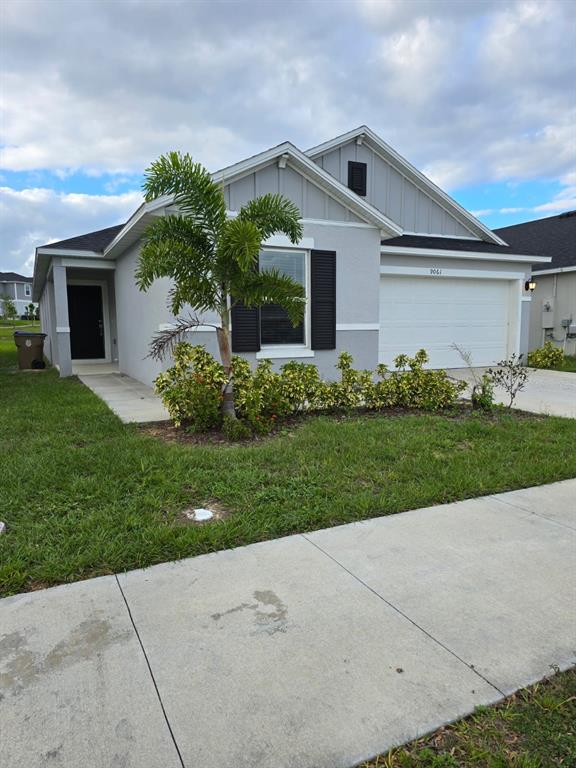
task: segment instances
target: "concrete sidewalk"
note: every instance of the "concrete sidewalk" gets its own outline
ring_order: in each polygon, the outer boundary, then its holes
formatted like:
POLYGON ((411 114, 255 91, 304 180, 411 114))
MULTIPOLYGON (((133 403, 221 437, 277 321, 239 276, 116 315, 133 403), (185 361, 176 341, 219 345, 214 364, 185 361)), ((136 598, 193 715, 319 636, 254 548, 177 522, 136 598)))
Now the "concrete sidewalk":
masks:
POLYGON ((107 404, 110 409, 125 423, 142 423, 169 420, 169 415, 160 398, 150 387, 123 374, 117 373, 91 373, 79 373, 79 380, 88 387, 107 404))
POLYGON ((95 768, 346 768, 463 715, 575 661, 574 576, 576 561, 576 479, 551 485, 435 507, 254 545, 0 600, 0 765, 21 768, 48 766, 95 768))

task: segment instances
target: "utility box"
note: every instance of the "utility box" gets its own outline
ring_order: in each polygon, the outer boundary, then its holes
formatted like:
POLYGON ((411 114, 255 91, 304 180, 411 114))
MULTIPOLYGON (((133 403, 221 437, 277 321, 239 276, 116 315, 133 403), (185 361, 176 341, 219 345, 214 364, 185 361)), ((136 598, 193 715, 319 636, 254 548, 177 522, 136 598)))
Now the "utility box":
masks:
POLYGON ((547 298, 542 300, 542 329, 553 329, 555 324, 554 321, 554 298, 547 298))
POLYGON ((43 356, 43 345, 46 334, 42 333, 30 333, 19 331, 14 332, 14 339, 18 352, 18 367, 22 370, 42 369, 46 368, 43 356))

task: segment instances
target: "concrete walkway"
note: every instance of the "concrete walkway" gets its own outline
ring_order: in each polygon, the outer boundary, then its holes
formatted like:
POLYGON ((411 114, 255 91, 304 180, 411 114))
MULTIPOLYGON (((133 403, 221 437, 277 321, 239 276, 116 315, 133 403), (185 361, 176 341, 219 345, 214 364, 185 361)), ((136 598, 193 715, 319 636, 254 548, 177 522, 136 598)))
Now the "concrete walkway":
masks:
MULTIPOLYGON (((517 395, 515 407, 530 412, 541 414, 576 418, 576 373, 536 369, 530 368, 529 373, 529 378, 525 388, 517 395)), ((449 369, 448 374, 452 377, 466 381, 470 384, 474 384, 474 377, 469 369, 449 369)), ((497 388, 495 392, 495 401, 501 403, 508 404, 509 400, 503 390, 497 388)), ((488 369, 479 367, 476 372, 479 377, 488 369)))
POLYGON ((576 480, 426 509, 287 538, 0 600, 0 765, 15 768, 65 767, 75 768, 345 768, 442 725, 575 661, 576 627, 574 616, 576 549, 576 480))
POLYGON ((125 423, 135 422, 142 423, 169 420, 168 412, 160 399, 151 388, 123 374, 117 373, 91 373, 79 373, 79 379, 107 404, 112 411, 125 423))

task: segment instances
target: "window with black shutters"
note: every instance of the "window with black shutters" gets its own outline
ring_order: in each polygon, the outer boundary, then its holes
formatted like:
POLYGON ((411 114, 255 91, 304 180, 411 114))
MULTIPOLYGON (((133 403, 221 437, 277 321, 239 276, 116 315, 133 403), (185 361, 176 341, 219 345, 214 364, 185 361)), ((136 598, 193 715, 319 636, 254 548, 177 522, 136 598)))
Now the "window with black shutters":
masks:
POLYGON ((366 196, 367 182, 367 164, 362 162, 350 161, 348 163, 348 187, 360 196, 366 196))
MULTIPOLYGON (((265 304, 260 309, 260 341, 262 345, 302 345, 306 343, 305 332, 305 323, 301 323, 297 327, 293 326, 285 310, 277 304, 265 304)), ((275 269, 281 273, 289 276, 306 288, 306 253, 297 251, 263 251, 260 255, 260 271, 275 269)))

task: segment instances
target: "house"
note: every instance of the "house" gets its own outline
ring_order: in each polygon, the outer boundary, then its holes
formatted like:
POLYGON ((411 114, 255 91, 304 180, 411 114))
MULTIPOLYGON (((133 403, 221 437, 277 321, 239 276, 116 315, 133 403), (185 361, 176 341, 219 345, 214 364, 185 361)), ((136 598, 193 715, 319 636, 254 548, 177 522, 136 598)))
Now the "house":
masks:
POLYGON ((541 347, 548 339, 563 348, 566 354, 576 355, 576 209, 553 216, 495 230, 496 234, 507 241, 512 248, 521 250, 522 252, 548 256, 552 259, 550 264, 534 263, 532 273, 535 285, 531 306, 529 340, 529 349, 541 347))
MULTIPOLYGON (((304 283, 308 299, 304 326, 294 330, 277 308, 239 309, 233 313, 232 349, 252 361, 270 357, 277 365, 293 358, 315 363, 324 377, 334 377, 337 357, 345 349, 353 354, 357 367, 374 368, 379 361, 389 363, 400 353, 414 354, 421 346, 428 350, 432 367, 457 367, 463 363, 453 343, 469 351, 475 364, 486 365, 528 348, 530 293, 526 285, 534 262, 545 264, 551 259, 518 252, 457 203, 399 155, 365 125, 304 152, 288 141, 212 174, 222 184, 230 216, 253 197, 266 193, 281 193, 293 201, 302 213, 303 239, 295 246, 279 235, 262 244, 261 262, 285 270, 304 283)), ((63 377, 71 374, 82 361, 117 362, 118 370, 149 385, 164 366, 148 357, 151 336, 174 321, 166 303, 171 281, 158 279, 147 293, 139 292, 134 277, 143 234, 154 218, 174 211, 173 199, 164 197, 142 205, 125 224, 36 248, 33 296, 39 301, 43 329, 48 335, 46 352, 63 377)), ((206 324, 193 334, 211 353, 218 354, 215 333, 208 316, 201 317, 206 324)))
MULTIPOLYGON (((32 287, 33 279, 13 272, 0 272, 0 299, 6 297, 13 300, 18 316, 22 316, 27 315, 29 306, 32 302, 32 287)), ((2 306, 0 303, 0 316, 2 313, 2 306)), ((35 311, 38 305, 35 303, 35 311)))

